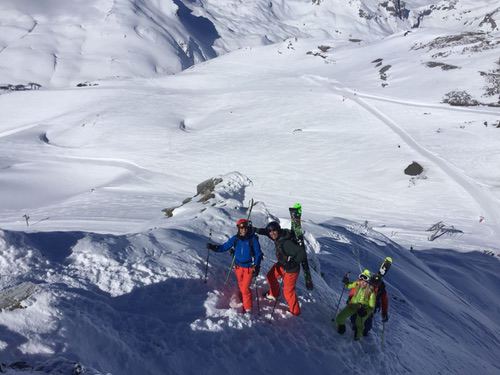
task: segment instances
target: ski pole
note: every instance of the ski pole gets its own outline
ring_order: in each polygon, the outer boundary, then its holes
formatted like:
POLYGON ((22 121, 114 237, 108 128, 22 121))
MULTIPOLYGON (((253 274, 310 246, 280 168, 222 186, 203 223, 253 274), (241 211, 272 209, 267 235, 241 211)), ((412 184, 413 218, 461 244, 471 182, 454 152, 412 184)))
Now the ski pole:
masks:
POLYGON ((227 284, 229 277, 230 274, 233 268, 235 261, 235 254, 233 254, 232 261, 227 273, 226 278, 224 284, 225 285, 227 284))
POLYGON ((254 282, 256 298, 257 306, 257 310, 259 316, 260 314, 260 307, 259 296, 259 292, 257 284, 257 277, 255 277, 255 281, 254 282))
MULTIPOLYGON (((209 260, 210 251, 211 250, 207 249, 207 254, 206 263, 205 274, 204 283, 207 283, 208 272, 208 268, 209 260)), ((209 242, 211 242, 212 231, 210 228, 209 237, 209 242)))
POLYGON ((382 352, 384 350, 385 334, 385 322, 382 322, 382 326, 381 343, 381 348, 382 352))
MULTIPOLYGON (((343 283, 342 291, 334 314, 334 318, 332 319, 335 319, 341 302, 345 289, 344 285, 343 283)), ((344 276, 344 278, 348 276, 350 272, 347 272, 344 276)))
POLYGON ((279 298, 281 294, 281 292, 283 281, 283 276, 280 280, 279 287, 278 293, 279 291, 279 293, 275 300, 271 314, 271 320, 274 319, 274 312, 278 302, 279 298))

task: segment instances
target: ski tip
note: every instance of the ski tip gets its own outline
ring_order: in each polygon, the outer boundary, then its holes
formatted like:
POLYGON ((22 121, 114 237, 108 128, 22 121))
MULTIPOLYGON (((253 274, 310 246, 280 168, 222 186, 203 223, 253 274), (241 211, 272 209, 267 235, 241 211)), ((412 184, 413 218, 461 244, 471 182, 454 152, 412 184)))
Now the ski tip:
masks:
POLYGON ((301 204, 297 202, 297 203, 294 204, 291 208, 297 211, 297 212, 300 216, 302 212, 302 208, 301 204))

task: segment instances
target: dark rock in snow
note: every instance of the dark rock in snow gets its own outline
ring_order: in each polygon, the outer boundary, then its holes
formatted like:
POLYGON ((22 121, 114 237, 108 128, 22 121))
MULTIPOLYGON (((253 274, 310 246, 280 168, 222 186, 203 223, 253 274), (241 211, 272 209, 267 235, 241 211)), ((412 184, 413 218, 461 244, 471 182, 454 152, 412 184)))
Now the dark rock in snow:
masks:
POLYGON ((404 170, 404 172, 406 175, 415 176, 420 175, 423 171, 423 167, 418 163, 414 161, 404 170))
POLYGON ((440 67, 443 70, 449 70, 456 69, 460 69, 460 67, 453 65, 440 62, 430 61, 423 63, 428 67, 432 68, 436 67, 440 67))
POLYGON ((201 195, 200 202, 205 202, 209 199, 214 197, 213 190, 214 192, 215 187, 218 183, 222 182, 222 178, 212 178, 200 183, 197 187, 197 195, 201 195))

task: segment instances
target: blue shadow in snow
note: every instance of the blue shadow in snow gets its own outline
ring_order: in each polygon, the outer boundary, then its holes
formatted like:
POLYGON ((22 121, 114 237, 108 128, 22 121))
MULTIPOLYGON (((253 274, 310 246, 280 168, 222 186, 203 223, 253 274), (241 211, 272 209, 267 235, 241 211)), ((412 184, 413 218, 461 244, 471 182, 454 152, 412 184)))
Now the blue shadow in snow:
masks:
POLYGON ((201 16, 196 16, 192 15, 192 10, 187 7, 182 0, 173 0, 174 2, 179 8, 177 12, 179 19, 184 26, 196 40, 196 42, 191 39, 189 44, 190 50, 198 50, 207 59, 216 57, 217 55, 215 51, 212 47, 216 39, 220 38, 220 37, 215 27, 211 21, 201 16))
POLYGON ((52 262, 61 263, 72 253, 71 249, 78 241, 84 237, 84 232, 35 232, 25 234, 32 246, 39 250, 43 256, 52 262))

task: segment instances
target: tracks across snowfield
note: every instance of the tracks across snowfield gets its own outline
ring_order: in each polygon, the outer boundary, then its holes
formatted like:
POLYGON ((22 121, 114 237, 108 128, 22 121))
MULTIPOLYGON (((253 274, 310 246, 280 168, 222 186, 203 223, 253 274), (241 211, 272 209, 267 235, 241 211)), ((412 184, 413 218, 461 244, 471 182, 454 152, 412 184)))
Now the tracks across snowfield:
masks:
POLYGON ((497 116, 499 113, 494 111, 490 111, 481 109, 465 108, 454 106, 425 103, 418 102, 408 101, 387 97, 357 92, 351 89, 343 88, 343 95, 347 92, 360 98, 362 98, 391 103, 407 106, 415 107, 430 108, 442 110, 451 111, 480 114, 497 116))
POLYGON ((456 110, 486 114, 495 114, 494 112, 449 108, 430 104, 416 103, 402 101, 358 93, 350 89, 345 87, 338 81, 319 76, 307 75, 302 78, 314 83, 325 86, 333 93, 342 95, 352 100, 386 125, 405 142, 408 146, 431 162, 435 164, 457 184, 461 186, 471 197, 477 204, 480 209, 479 215, 485 216, 491 224, 493 228, 497 228, 500 221, 498 202, 479 186, 479 183, 466 175, 456 167, 440 156, 432 152, 419 143, 407 132, 386 114, 375 106, 362 98, 364 98, 387 101, 397 104, 406 105, 414 105, 432 108, 438 108, 441 110, 456 110))

